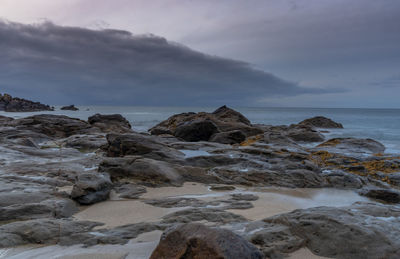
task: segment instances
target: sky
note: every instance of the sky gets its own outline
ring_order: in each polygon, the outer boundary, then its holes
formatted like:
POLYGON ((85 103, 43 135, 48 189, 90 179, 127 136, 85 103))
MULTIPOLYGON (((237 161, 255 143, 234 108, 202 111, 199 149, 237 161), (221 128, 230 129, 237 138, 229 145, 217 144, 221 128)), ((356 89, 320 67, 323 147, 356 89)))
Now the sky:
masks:
POLYGON ((400 1, 396 0, 225 0, 112 0, 0 0, 0 91, 52 104, 152 105, 215 106, 226 104, 236 106, 345 107, 400 108, 400 1))

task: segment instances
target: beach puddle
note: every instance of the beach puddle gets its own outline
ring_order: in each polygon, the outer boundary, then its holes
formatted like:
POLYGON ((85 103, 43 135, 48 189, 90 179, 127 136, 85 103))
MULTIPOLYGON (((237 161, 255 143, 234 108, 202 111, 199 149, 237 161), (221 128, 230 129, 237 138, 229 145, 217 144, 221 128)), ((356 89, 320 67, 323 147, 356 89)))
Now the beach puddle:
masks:
POLYGON ((188 158, 202 156, 210 156, 211 154, 209 152, 201 150, 178 150, 181 152, 185 155, 185 158, 188 158))

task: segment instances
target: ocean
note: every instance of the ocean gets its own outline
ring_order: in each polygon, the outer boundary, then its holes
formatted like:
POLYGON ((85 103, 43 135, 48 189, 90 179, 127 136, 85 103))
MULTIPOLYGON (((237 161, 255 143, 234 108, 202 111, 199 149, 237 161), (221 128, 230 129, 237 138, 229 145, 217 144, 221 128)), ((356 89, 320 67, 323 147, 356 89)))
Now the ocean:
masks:
MULTIPOLYGON (((344 129, 339 129, 329 130, 329 133, 325 133, 327 139, 335 137, 343 137, 372 138, 384 144, 386 148, 386 153, 400 154, 400 109, 369 109, 347 108, 260 108, 238 107, 231 107, 243 114, 253 123, 257 124, 280 125, 289 125, 317 115, 325 116, 343 124, 344 129)), ((61 114, 86 120, 90 116, 96 113, 107 114, 119 113, 129 120, 134 129, 138 131, 146 131, 153 126, 172 115, 184 112, 197 112, 202 111, 211 112, 219 107, 137 107, 131 106, 127 107, 113 106, 79 106, 80 111, 62 111, 58 109, 61 107, 56 107, 56 111, 52 112, 26 113, 12 113, 0 112, 1 115, 17 118, 21 118, 35 114, 47 113, 56 114, 61 114)))

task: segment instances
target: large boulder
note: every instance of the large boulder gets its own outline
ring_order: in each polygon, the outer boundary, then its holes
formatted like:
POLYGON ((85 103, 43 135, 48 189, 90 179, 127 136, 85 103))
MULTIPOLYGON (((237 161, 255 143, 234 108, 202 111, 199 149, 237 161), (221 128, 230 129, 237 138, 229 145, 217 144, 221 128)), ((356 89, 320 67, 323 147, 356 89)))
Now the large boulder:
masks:
POLYGON ((71 198, 84 205, 88 205, 96 203, 108 199, 112 186, 109 176, 107 174, 95 173, 83 173, 78 175, 77 180, 74 185, 71 194, 71 198))
POLYGON ((299 125, 305 125, 320 128, 343 128, 343 125, 340 123, 338 123, 328 118, 321 116, 318 116, 304 120, 299 123, 299 125))
POLYGON ((258 127, 252 125, 248 119, 238 112, 231 109, 223 105, 212 113, 201 112, 197 113, 189 112, 191 113, 183 113, 174 115, 150 129, 149 132, 153 135, 170 134, 176 136, 177 132, 180 133, 178 129, 182 126, 187 127, 193 123, 195 123, 192 127, 197 126, 194 128, 200 129, 201 122, 202 120, 207 127, 205 127, 207 133, 202 134, 202 137, 192 141, 205 140, 208 135, 209 139, 213 134, 209 135, 210 128, 213 128, 213 133, 222 132, 227 132, 236 130, 240 130, 247 137, 259 134, 264 132, 258 127), (213 123, 217 128, 217 130, 210 124, 213 123))
POLYGON ((200 224, 191 223, 189 224, 185 224, 169 230, 163 235, 158 246, 153 252, 150 258, 152 259, 167 258, 183 259, 184 258, 210 258, 233 259, 253 259, 264 258, 263 254, 253 245, 241 237, 226 229, 219 229, 207 227, 200 224))
POLYGON ((370 139, 346 138, 333 138, 317 146, 316 150, 324 150, 333 153, 383 153, 385 149, 385 146, 377 141, 370 139))
POLYGON ((200 120, 198 121, 192 121, 186 122, 178 126, 175 131, 174 135, 178 138, 182 139, 186 141, 205 141, 209 140, 212 135, 219 132, 218 128, 217 127, 212 121, 208 120, 200 120))
POLYGON ((376 200, 382 201, 388 203, 400 203, 400 192, 395 190, 387 189, 368 189, 366 190, 362 190, 360 193, 360 194, 376 200))
POLYGON ((309 126, 299 125, 293 125, 288 128, 288 129, 284 134, 292 140, 296 142, 320 142, 324 140, 324 136, 320 133, 318 131, 311 129, 313 128, 309 126))
POLYGON ((7 94, 1 95, 0 93, 0 111, 13 112, 26 112, 47 111, 53 111, 54 109, 55 108, 48 106, 50 105, 45 105, 38 102, 33 102, 29 100, 19 98, 15 98, 7 94))
POLYGON ((121 115, 119 114, 104 115, 100 114, 96 114, 88 118, 88 122, 93 126, 100 128, 102 132, 113 133, 127 133, 132 132, 131 127, 131 125, 128 120, 121 115))
POLYGON ((233 130, 235 131, 231 131, 213 134, 209 140, 209 141, 214 142, 225 144, 235 144, 242 143, 246 138, 246 136, 242 131, 238 130, 233 130))

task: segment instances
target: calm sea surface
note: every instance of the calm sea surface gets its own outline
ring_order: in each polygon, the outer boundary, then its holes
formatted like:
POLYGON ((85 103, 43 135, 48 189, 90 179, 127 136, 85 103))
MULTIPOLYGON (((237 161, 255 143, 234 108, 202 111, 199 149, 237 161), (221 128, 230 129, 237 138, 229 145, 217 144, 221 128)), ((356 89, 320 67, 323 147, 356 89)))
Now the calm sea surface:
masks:
MULTIPOLYGON (((341 130, 330 130, 330 133, 326 134, 327 138, 336 137, 347 137, 370 138, 377 140, 383 143, 387 147, 386 153, 400 153, 400 109, 340 109, 318 108, 256 108, 232 107, 242 113, 254 123, 274 125, 286 125, 299 122, 304 119, 319 115, 325 116, 343 124, 345 129, 341 130)), ((204 111, 211 112, 218 107, 129 107, 87 106, 79 106, 80 111, 61 111, 56 107, 57 111, 51 112, 29 113, 10 113, 0 112, 1 115, 19 118, 42 113, 62 114, 86 120, 90 116, 96 113, 109 114, 120 113, 129 120, 135 130, 144 131, 172 115, 178 113, 193 111, 193 112, 204 111)))

